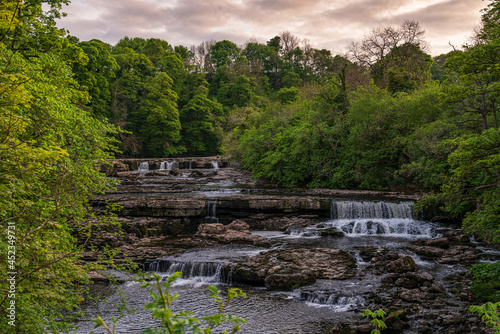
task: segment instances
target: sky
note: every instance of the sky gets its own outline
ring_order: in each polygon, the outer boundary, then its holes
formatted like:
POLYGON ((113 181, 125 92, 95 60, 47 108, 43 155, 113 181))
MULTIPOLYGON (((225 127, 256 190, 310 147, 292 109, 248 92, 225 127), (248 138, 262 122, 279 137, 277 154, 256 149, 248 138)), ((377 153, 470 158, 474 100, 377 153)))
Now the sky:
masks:
POLYGON ((188 47, 212 40, 218 41, 229 40, 242 47, 248 40, 265 43, 286 30, 301 40, 307 40, 313 48, 330 50, 334 54, 344 54, 351 42, 362 40, 373 28, 390 26, 399 27, 405 19, 417 20, 425 31, 425 39, 430 45, 429 53, 434 56, 454 50, 450 44, 458 49, 467 42, 474 29, 480 22, 480 10, 488 5, 488 1, 478 0, 71 0, 71 4, 62 10, 69 15, 58 22, 58 26, 67 30, 82 41, 97 39, 114 45, 124 36, 162 39, 174 46, 181 45, 188 47))

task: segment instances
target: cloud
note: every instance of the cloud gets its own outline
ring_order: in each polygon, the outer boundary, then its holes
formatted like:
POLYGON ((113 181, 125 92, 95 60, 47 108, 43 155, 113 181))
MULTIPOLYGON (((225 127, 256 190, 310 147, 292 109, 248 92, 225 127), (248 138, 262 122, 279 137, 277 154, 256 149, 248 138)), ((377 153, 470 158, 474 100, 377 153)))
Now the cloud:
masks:
POLYGON ((148 38, 152 37, 164 39, 173 45, 197 45, 208 40, 230 40, 240 45, 255 37, 261 44, 284 31, 289 31, 300 39, 308 39, 315 48, 341 51, 352 41, 360 39, 376 26, 400 25, 405 18, 417 20, 426 31, 433 53, 438 54, 450 48, 447 41, 451 40, 459 47, 471 33, 474 24, 479 22, 479 10, 485 3, 475 0, 355 0, 347 2, 343 0, 165 0, 74 0, 65 10, 69 16, 60 21, 59 26, 66 28, 74 35, 85 41, 95 38, 114 44, 124 36, 148 38))

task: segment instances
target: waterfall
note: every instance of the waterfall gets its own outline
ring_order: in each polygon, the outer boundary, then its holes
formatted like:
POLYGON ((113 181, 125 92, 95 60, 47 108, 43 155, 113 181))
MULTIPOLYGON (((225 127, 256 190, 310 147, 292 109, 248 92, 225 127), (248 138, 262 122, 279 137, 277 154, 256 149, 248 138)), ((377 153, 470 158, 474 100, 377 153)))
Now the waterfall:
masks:
POLYGON ((317 229, 308 228, 300 226, 292 225, 287 228, 286 231, 291 237, 313 238, 322 236, 321 235, 321 230, 317 229))
POLYGON ((218 161, 211 161, 212 169, 217 169, 215 170, 219 169, 218 161))
POLYGON ((337 201, 333 200, 331 207, 331 219, 361 219, 365 218, 384 219, 391 219, 395 218, 408 219, 413 219, 413 212, 412 208, 413 202, 404 202, 398 203, 379 201, 381 202, 357 201, 337 201))
POLYGON ((178 271, 182 273, 181 277, 184 282, 178 282, 181 284, 192 283, 225 283, 229 284, 232 282, 231 271, 225 272, 223 263, 213 262, 181 261, 176 261, 172 259, 157 259, 150 262, 146 262, 144 265, 144 271, 156 272, 163 276, 169 276, 178 271))
POLYGON ((149 164, 146 160, 145 162, 141 162, 139 166, 138 165, 138 170, 140 171, 144 171, 149 170, 149 164))
POLYGON ((179 169, 179 164, 178 162, 174 160, 175 161, 169 162, 170 161, 165 161, 161 162, 159 170, 166 170, 179 169))
POLYGON ((357 295, 335 290, 322 290, 314 291, 300 290, 300 299, 304 300, 308 302, 316 304, 333 306, 340 311, 347 311, 355 308, 358 306, 365 304, 365 299, 362 297, 357 295))
POLYGON ((412 202, 403 202, 399 203, 379 201, 381 202, 359 201, 332 201, 331 212, 331 221, 325 223, 325 227, 329 227, 344 232, 345 235, 355 236, 360 235, 395 235, 403 237, 422 237, 427 238, 434 237, 435 234, 429 225, 419 221, 414 220, 412 208, 412 202))
POLYGON ((192 161, 186 161, 185 164, 185 168, 188 169, 193 169, 192 166, 192 161))
POLYGON ((207 216, 205 217, 205 221, 211 223, 218 223, 220 219, 216 218, 216 209, 217 201, 216 199, 214 200, 208 200, 207 203, 207 216))

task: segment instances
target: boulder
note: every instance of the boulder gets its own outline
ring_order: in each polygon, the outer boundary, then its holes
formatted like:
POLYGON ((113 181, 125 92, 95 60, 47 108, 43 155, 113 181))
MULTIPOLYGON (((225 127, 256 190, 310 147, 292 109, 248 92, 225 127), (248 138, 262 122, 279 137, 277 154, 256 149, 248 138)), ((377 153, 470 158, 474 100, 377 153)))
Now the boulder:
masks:
POLYGON ((405 256, 389 263, 386 268, 388 272, 396 273, 413 272, 417 271, 419 269, 418 266, 410 256, 405 256))
POLYGON ((198 233, 197 231, 196 235, 218 235, 222 234, 226 232, 226 228, 223 224, 217 223, 209 223, 205 224, 200 224, 198 228, 198 233))
POLYGON ((478 250, 472 247, 466 246, 453 246, 444 254, 436 261, 444 264, 454 264, 467 262, 471 262, 477 259, 478 250))
POLYGON ((426 245, 431 247, 435 247, 444 249, 448 249, 450 244, 450 242, 448 238, 434 238, 436 239, 431 239, 426 242, 426 245))
POLYGON ((231 224, 227 225, 227 229, 231 230, 240 231, 245 231, 245 232, 250 230, 250 226, 245 222, 241 220, 234 220, 231 224))
POLYGON ((273 288, 279 285, 284 285, 290 288, 312 283, 313 278, 320 279, 345 279, 353 277, 356 272, 356 261, 346 252, 341 250, 333 249, 315 248, 317 249, 275 249, 250 258, 243 263, 237 266, 233 274, 233 279, 240 282, 261 285, 267 285, 273 288), (268 279, 272 275, 276 275, 274 276, 268 279))
POLYGON ((198 231, 192 239, 209 239, 221 244, 248 244, 258 246, 268 246, 272 244, 270 240, 261 236, 251 234, 248 224, 241 220, 235 220, 230 224, 225 226, 219 223, 200 224, 198 231))

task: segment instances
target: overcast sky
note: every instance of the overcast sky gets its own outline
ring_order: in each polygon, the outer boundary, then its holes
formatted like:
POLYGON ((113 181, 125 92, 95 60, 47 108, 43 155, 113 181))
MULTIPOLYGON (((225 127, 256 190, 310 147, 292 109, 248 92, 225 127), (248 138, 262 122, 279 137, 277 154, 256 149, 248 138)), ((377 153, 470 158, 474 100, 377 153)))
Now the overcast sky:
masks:
POLYGON ((153 37, 165 40, 174 46, 181 45, 188 47, 210 40, 220 41, 226 39, 240 45, 252 39, 264 43, 285 30, 302 40, 307 38, 314 48, 331 50, 333 54, 344 53, 351 41, 358 41, 375 27, 400 26, 405 18, 417 20, 426 32, 425 36, 430 45, 430 53, 434 56, 451 51, 450 43, 458 48, 471 36, 473 28, 480 23, 480 9, 485 8, 489 1, 475 0, 71 0, 71 4, 62 10, 69 15, 58 23, 59 27, 65 28, 82 41, 98 39, 113 45, 124 36, 149 38, 153 37))

